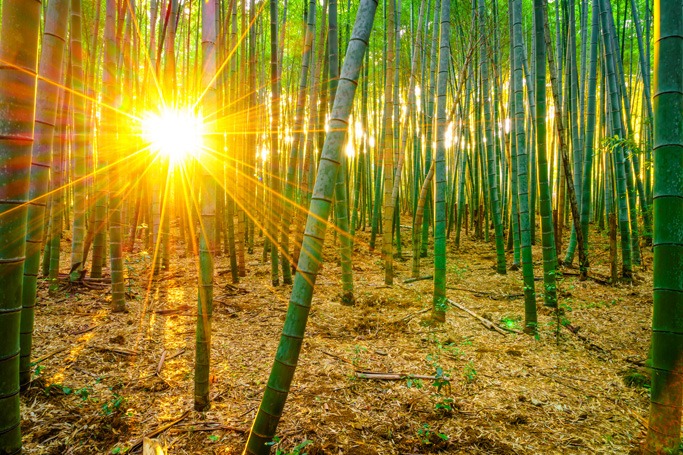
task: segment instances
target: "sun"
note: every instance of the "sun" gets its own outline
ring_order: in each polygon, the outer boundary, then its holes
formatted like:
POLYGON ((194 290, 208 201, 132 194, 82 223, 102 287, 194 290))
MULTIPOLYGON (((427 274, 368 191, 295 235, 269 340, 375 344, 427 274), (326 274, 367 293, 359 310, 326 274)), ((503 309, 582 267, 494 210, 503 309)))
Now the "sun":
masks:
POLYGON ((149 143, 151 151, 157 153, 169 159, 172 164, 178 164, 192 157, 196 157, 203 147, 204 128, 202 118, 189 109, 175 109, 165 108, 158 112, 149 113, 143 117, 142 126, 142 138, 149 143))

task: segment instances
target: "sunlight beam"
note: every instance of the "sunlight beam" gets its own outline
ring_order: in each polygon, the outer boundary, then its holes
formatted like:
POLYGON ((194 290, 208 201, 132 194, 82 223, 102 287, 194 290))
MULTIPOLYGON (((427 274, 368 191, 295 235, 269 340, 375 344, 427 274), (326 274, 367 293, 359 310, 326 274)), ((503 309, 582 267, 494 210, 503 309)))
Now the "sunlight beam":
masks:
POLYGON ((143 117, 142 125, 142 138, 150 144, 151 152, 158 153, 163 157, 170 159, 171 164, 176 165, 199 154, 203 147, 204 126, 202 118, 195 114, 191 110, 175 109, 163 109, 158 113, 149 113, 143 117))

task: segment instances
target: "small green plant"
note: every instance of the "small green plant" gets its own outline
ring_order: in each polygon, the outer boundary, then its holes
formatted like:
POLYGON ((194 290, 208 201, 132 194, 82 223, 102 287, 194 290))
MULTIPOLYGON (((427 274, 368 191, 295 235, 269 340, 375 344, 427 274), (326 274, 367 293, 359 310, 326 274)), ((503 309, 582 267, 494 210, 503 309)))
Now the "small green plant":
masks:
POLYGON ((113 391, 113 395, 112 399, 102 405, 102 414, 106 416, 110 416, 117 413, 121 412, 122 408, 126 401, 125 397, 120 395, 113 391))
POLYGON ((436 396, 441 399, 435 403, 435 410, 439 411, 443 411, 449 413, 453 411, 454 405, 454 399, 449 397, 444 398, 439 394, 436 396))
POLYGON ((629 387, 636 388, 642 387, 648 389, 651 387, 649 375, 637 370, 629 370, 624 374, 623 379, 624 384, 629 387))
POLYGON ((86 386, 81 388, 74 391, 74 394, 80 397, 82 401, 86 401, 89 399, 90 395, 92 392, 92 387, 88 386, 86 386))
POLYGON ((456 275, 458 279, 458 280, 462 280, 465 274, 469 271, 469 266, 465 265, 461 267, 459 263, 456 261, 454 261, 450 263, 448 268, 449 274, 456 275))
POLYGON ((406 376, 406 385, 408 388, 412 388, 421 389, 423 386, 423 381, 420 379, 413 378, 412 376, 408 376, 407 378, 406 376))
POLYGON ((437 388, 437 393, 440 393, 442 388, 450 388, 450 379, 444 375, 443 368, 437 366, 436 369, 434 383, 433 381, 432 385, 437 388))
POLYGON ((35 378, 39 378, 43 373, 44 372, 46 367, 45 367, 41 365, 37 365, 34 370, 34 376, 35 378))
POLYGON ((665 448, 663 449, 663 453, 669 455, 679 454, 683 453, 683 441, 681 441, 678 446, 679 447, 671 448, 665 448))
POLYGON ((276 447, 276 455, 307 455, 307 452, 301 452, 305 447, 313 443, 313 441, 306 439, 301 442, 291 449, 293 450, 289 452, 277 447, 281 441, 281 437, 275 436, 272 442, 266 444, 272 447, 276 447))
POLYGON ((506 315, 500 319, 500 324, 504 327, 509 328, 507 329, 519 330, 520 326, 521 318, 520 316, 511 315, 513 316, 506 315))
POLYGON ((73 391, 71 388, 58 383, 54 383, 45 387, 43 391, 48 396, 52 396, 53 394, 60 393, 64 395, 70 395, 73 391))
POLYGON ((434 304, 435 309, 437 310, 446 313, 449 308, 448 304, 448 300, 445 298, 439 298, 434 304))
POLYGON ((367 348, 363 346, 359 345, 355 345, 353 348, 351 359, 353 366, 357 367, 360 362, 362 360, 362 356, 366 351, 367 353, 367 348))
POLYGON ((436 442, 441 441, 448 441, 450 437, 446 434, 441 432, 435 431, 431 429, 430 425, 425 423, 418 431, 417 434, 420 441, 425 445, 430 445, 436 442))
POLYGON ((460 348, 456 342, 449 338, 442 342, 438 338, 435 334, 428 334, 427 340, 435 344, 439 352, 444 352, 454 357, 461 357, 466 353, 460 348))
POLYGON ((465 366, 463 372, 464 377, 466 382, 469 384, 475 382, 477 377, 477 372, 472 362, 468 362, 465 366))
POLYGON ((210 441, 214 443, 219 441, 220 437, 216 435, 210 434, 212 435, 208 435, 209 442, 210 441))
POLYGON ((431 444, 430 440, 431 432, 429 424, 423 424, 423 426, 419 429, 417 433, 419 438, 422 443, 427 444, 431 444))
POLYGON ((565 327, 570 325, 571 321, 568 319, 567 314, 573 311, 572 307, 565 303, 564 303, 559 306, 558 313, 558 318, 559 324, 565 327))

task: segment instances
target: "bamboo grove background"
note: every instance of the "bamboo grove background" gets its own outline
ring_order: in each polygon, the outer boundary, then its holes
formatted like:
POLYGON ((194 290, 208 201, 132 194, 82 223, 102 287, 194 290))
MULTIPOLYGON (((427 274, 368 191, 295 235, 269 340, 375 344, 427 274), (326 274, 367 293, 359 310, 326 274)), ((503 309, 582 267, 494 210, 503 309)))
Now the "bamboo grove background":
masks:
MULTIPOLYGON (((48 276, 52 287, 111 279, 113 311, 126 311, 124 255, 141 249, 150 253, 156 274, 168 269, 173 249, 196 255, 200 263, 195 392, 195 409, 207 409, 214 261, 219 254, 229 257, 232 283, 250 278, 246 258, 252 253, 271 263, 271 285, 294 284, 277 359, 247 449, 257 454, 272 437, 295 369, 327 229, 338 241, 344 304, 354 304, 353 249, 367 248, 381 255, 386 285, 394 282, 393 263, 398 258, 412 258, 412 277, 424 275, 419 259, 434 255, 434 320, 446 317, 446 245, 458 247, 464 235, 492 243, 498 273, 523 269, 526 332, 536 333, 536 295, 549 307, 557 308, 556 275, 559 265, 577 264, 583 277, 591 274, 590 246, 598 230, 609 234, 611 282, 630 279, 653 240, 653 207, 662 224, 682 210, 671 205, 656 212, 657 188, 652 156, 657 144, 657 109, 662 109, 662 148, 680 141, 680 79, 669 75, 680 71, 681 2, 636 0, 487 1, 327 0, 105 0, 3 0, 0 45, 0 178, 0 268, 3 284, 0 294, 0 410, 0 452, 14 453, 19 435, 17 423, 18 388, 30 382, 31 337, 38 276, 48 276), (203 120, 204 146, 189 160, 174 162, 150 149, 142 130, 145 116, 164 105, 195 113, 203 120), (660 30, 670 64, 659 68, 673 98, 657 102, 653 80, 656 42, 653 30, 660 30), (71 231, 70 269, 60 269, 60 239, 64 231, 71 231), (543 282, 534 282, 533 245, 543 249, 543 282), (354 241, 358 231, 370 231, 369 245, 354 241), (266 236, 263 251, 256 251, 254 238, 266 236), (408 237, 400 228, 411 224, 408 237)), ((653 368, 665 385, 677 371, 681 329, 677 322, 654 327, 672 358, 654 358, 653 368)), ((680 148, 675 150, 659 184, 661 192, 680 198, 680 148)), ((668 233, 669 267, 680 267, 681 232, 680 225, 668 233)), ((669 290, 669 305, 680 305, 681 281, 675 276, 655 282, 669 290)), ((651 447, 670 444, 654 437, 651 447)))

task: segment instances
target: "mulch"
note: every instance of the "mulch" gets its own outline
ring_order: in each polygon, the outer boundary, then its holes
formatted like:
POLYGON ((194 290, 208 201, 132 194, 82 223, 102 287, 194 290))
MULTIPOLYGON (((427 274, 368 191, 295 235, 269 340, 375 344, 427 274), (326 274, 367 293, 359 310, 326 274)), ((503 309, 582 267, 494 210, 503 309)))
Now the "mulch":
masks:
MULTIPOLYGON (((355 306, 342 306, 338 247, 329 235, 298 368, 278 431, 279 446, 286 454, 307 439, 313 442, 302 450, 310 454, 551 454, 628 453, 636 450, 644 435, 649 403, 648 375, 642 366, 649 346, 652 298, 651 252, 644 249, 644 268, 637 270, 635 283, 609 286, 594 280, 581 281, 569 274, 559 280, 560 302, 564 311, 557 331, 558 316, 542 306, 542 281, 536 281, 540 333, 536 339, 523 333, 522 271, 497 275, 493 245, 465 238, 459 250, 449 244, 447 298, 505 330, 490 330, 468 313, 452 306, 443 325, 430 324, 432 279, 403 283, 411 277, 409 249, 404 247, 404 259, 395 261, 396 278, 392 286, 385 285, 380 250, 368 252, 368 232, 359 232, 354 254, 355 306), (357 372, 383 373, 395 379, 369 378, 357 372)), ((22 398, 22 429, 26 454, 80 454, 141 452, 142 437, 155 437, 169 454, 240 454, 267 381, 292 287, 270 285, 270 265, 261 262, 261 248, 247 256, 248 276, 235 285, 229 284, 228 257, 218 257, 212 344, 211 411, 193 412, 193 375, 197 289, 195 258, 181 257, 182 247, 177 247, 168 270, 150 278, 148 255, 140 250, 127 254, 129 313, 110 313, 108 289, 66 289, 50 296, 46 283, 40 284, 33 357, 40 360, 36 379, 22 398)), ((593 247, 591 273, 608 277, 606 240, 593 247)), ((539 246, 534 246, 535 274, 543 273, 539 246)), ((422 275, 432 274, 432 256, 422 259, 422 275)))

